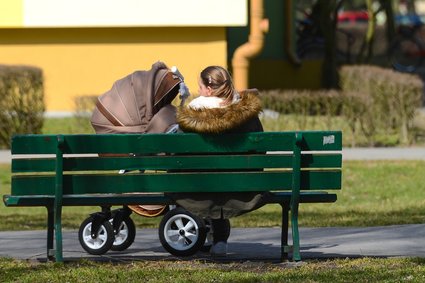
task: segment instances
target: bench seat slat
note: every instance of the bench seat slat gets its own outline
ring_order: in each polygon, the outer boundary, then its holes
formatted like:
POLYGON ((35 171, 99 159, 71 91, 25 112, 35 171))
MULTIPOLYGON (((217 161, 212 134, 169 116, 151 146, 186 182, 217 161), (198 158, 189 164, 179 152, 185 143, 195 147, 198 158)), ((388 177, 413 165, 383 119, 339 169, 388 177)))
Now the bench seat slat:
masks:
MULTIPOLYGON (((106 193, 149 192, 188 192, 205 191, 205 192, 250 191, 290 190, 292 182, 292 172, 288 171, 280 172, 245 172, 191 173, 140 174, 110 175, 65 175, 63 185, 63 194, 106 193), (219 181, 220 186, 217 185, 219 181)), ((17 195, 23 195, 54 194, 54 187, 55 176, 12 176, 12 194, 17 195)), ((336 170, 331 171, 302 171, 301 189, 307 190, 336 189, 340 189, 341 179, 341 172, 336 170)))
MULTIPOLYGON (((303 191, 305 192, 300 192, 300 202, 303 203, 331 203, 336 201, 337 199, 337 194, 333 193, 329 193, 325 191, 317 191, 309 192, 303 191)), ((274 192, 267 200, 268 203, 282 203, 289 202, 291 199, 292 193, 290 192, 274 192)))
MULTIPOLYGON (((174 204, 173 200, 169 197, 163 194, 126 194, 107 194, 95 195, 63 195, 63 206, 89 206, 112 205, 125 205, 148 204, 174 204)), ((29 206, 52 206, 54 201, 54 196, 42 195, 33 196, 29 195, 20 196, 4 195, 3 200, 6 206, 10 207, 29 206)), ((337 195, 324 192, 302 192, 300 195, 300 202, 307 203, 312 203, 335 202, 337 199, 337 195)), ((271 194, 266 201, 268 203, 286 203, 290 201, 292 194, 289 192, 276 192, 271 194)))
MULTIPOLYGON (((95 195, 97 194, 89 195, 63 195, 63 206, 83 206, 118 205, 152 204, 169 204, 173 203, 169 197, 159 193, 157 194, 136 194, 138 195, 130 194, 109 194, 95 195)), ((54 201, 54 196, 42 195, 31 196, 31 195, 20 196, 4 195, 4 202, 6 206, 46 206, 53 205, 54 201)))

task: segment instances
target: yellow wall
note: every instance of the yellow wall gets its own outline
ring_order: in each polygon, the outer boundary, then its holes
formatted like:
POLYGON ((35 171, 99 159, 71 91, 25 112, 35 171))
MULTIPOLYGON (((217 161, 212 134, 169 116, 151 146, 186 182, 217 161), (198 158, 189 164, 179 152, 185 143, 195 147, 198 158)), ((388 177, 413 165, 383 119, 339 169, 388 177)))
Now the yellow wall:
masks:
POLYGON ((12 0, 14 1, 6 0, 0 0, 0 27, 19 27, 23 25, 23 0, 12 0))
POLYGON ((84 95, 98 95, 108 90, 114 81, 136 70, 148 70, 154 62, 161 60, 170 67, 176 64, 184 76, 193 95, 197 90, 197 76, 204 67, 211 64, 226 66, 226 36, 224 27, 161 27, 135 28, 22 28, 18 29, 10 28, 0 29, 0 64, 20 64, 37 66, 43 70, 45 79, 45 98, 47 111, 52 112, 70 111, 74 110, 74 97, 84 95))

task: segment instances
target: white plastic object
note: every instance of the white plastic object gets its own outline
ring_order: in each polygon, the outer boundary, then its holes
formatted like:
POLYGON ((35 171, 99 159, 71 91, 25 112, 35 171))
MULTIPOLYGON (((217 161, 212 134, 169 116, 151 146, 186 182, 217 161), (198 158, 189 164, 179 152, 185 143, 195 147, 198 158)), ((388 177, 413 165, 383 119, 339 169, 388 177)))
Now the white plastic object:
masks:
POLYGON ((172 66, 171 68, 171 72, 180 77, 182 81, 184 81, 184 77, 183 76, 180 72, 176 66, 172 66))
POLYGON ((185 85, 183 76, 175 65, 171 67, 171 72, 177 76, 182 80, 179 85, 179 90, 181 102, 180 106, 183 106, 185 102, 186 98, 190 96, 190 93, 188 87, 185 85))

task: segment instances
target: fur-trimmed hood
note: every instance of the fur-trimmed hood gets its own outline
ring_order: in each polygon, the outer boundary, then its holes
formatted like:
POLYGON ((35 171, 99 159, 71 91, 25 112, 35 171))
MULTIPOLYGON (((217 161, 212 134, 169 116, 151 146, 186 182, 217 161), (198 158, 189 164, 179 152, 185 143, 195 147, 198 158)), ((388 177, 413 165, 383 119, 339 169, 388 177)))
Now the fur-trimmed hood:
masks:
POLYGON ((177 110, 177 121, 181 129, 185 132, 191 132, 211 134, 216 134, 230 132, 234 129, 239 127, 257 117, 262 110, 261 102, 258 96, 258 91, 254 89, 252 90, 247 90, 240 93, 241 98, 238 102, 222 108, 213 108, 193 109, 189 107, 182 107, 177 110))

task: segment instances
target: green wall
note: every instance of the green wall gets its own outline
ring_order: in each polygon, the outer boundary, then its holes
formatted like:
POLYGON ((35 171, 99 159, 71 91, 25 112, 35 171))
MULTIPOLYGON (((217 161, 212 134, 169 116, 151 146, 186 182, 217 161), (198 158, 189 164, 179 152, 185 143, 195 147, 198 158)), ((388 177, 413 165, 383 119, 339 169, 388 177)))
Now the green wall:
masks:
MULTIPOLYGON (((321 61, 306 61, 299 65, 295 65, 288 60, 285 48, 285 1, 291 1, 289 0, 280 1, 276 0, 265 0, 265 17, 269 19, 269 31, 265 35, 265 44, 261 54, 251 60, 249 74, 249 87, 255 87, 261 89, 313 89, 320 88, 320 75, 321 61)), ((228 64, 231 70, 231 62, 233 54, 237 47, 247 42, 249 33, 249 27, 231 27, 227 29, 227 48, 228 64)))

